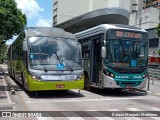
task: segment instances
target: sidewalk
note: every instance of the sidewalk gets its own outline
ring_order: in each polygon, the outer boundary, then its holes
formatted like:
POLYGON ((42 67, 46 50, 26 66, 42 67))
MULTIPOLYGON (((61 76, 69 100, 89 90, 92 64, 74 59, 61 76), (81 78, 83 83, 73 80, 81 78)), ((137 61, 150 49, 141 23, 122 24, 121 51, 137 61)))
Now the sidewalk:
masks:
POLYGON ((9 96, 8 86, 4 79, 4 77, 2 73, 4 72, 2 70, 4 69, 7 73, 6 69, 7 71, 7 66, 5 65, 1 65, 0 63, 0 111, 4 111, 9 110, 7 111, 11 110, 14 110, 14 106, 9 96))
POLYGON ((148 81, 146 87, 144 90, 148 91, 148 93, 150 93, 155 94, 160 96, 160 80, 152 78, 150 78, 149 83, 150 81, 149 87, 149 91, 148 88, 148 81))

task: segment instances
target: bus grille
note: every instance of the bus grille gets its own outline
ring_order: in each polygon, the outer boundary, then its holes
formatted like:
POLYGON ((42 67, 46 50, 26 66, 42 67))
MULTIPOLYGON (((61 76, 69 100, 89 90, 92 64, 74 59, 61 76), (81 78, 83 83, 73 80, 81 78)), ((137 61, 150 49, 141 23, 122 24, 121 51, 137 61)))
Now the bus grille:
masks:
POLYGON ((147 68, 118 68, 112 67, 112 69, 116 72, 120 74, 126 74, 124 73, 129 74, 139 74, 143 73, 146 69, 147 68))

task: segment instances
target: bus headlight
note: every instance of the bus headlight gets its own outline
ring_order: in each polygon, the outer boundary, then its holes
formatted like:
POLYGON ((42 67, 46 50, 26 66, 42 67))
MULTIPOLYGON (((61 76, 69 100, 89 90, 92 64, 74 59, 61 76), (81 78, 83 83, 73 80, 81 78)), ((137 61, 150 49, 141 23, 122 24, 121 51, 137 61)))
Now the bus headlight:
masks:
POLYGON ((35 80, 40 80, 40 78, 35 76, 32 76, 32 79, 35 80))
POLYGON ((32 79, 36 79, 36 77, 34 76, 32 76, 32 79))
POLYGON ((114 74, 110 74, 110 75, 113 79, 114 75, 114 74))
POLYGON ((148 74, 147 73, 143 75, 143 79, 144 78, 148 77, 148 74))
POLYGON ((104 68, 103 69, 103 73, 108 76, 114 78, 114 74, 104 68))
POLYGON ((78 80, 82 79, 83 77, 83 75, 80 75, 78 78, 78 80))

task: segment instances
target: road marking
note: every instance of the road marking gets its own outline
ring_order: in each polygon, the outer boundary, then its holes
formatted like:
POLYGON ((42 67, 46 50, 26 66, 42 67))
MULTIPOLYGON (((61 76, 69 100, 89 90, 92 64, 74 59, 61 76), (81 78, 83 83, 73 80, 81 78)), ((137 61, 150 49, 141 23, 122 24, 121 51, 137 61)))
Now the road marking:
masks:
POLYGON ((151 110, 156 111, 160 111, 160 108, 152 107, 151 106, 151 110))
POLYGON ((93 117, 99 120, 115 120, 113 118, 109 117, 102 117, 105 116, 105 115, 101 113, 96 110, 88 110, 86 111, 87 113, 93 116, 95 116, 95 113, 92 114, 91 112, 87 112, 88 111, 97 111, 98 116, 103 116, 101 117, 93 117))
POLYGON ((144 111, 137 108, 127 108, 128 110, 133 111, 144 111))
MULTIPOLYGON (((143 111, 143 110, 141 110, 137 108, 127 108, 128 110, 130 110, 130 111, 143 111)), ((160 117, 148 117, 154 119, 154 120, 160 120, 160 117)), ((152 111, 152 108, 154 109, 158 109, 154 107, 151 108, 152 111)), ((145 112, 145 111, 144 111, 145 112)))
POLYGON ((45 99, 45 101, 43 100, 38 100, 26 101, 24 102, 29 104, 30 103, 50 103, 48 102, 52 103, 56 103, 55 102, 59 103, 74 102, 91 102, 104 101, 108 101, 113 100, 111 101, 116 100, 126 100, 141 99, 145 99, 141 97, 142 98, 136 97, 137 98, 133 97, 135 98, 104 98, 90 99, 75 99, 61 100, 54 100, 50 101, 49 99, 49 101, 45 99))
POLYGON ((67 112, 61 112, 62 115, 63 113, 64 117, 65 115, 67 119, 68 118, 70 120, 86 120, 84 119, 77 114, 71 111, 70 112, 66 111, 67 112), (73 117, 67 117, 68 115, 71 116, 73 117))
POLYGON ((54 118, 52 117, 37 117, 38 120, 54 120, 54 118))
POLYGON ((86 120, 84 118, 80 117, 66 117, 70 120, 86 120))
MULTIPOLYGON (((142 120, 142 119, 134 117, 135 118, 131 117, 121 117, 128 120, 142 120)), ((114 109, 109 109, 106 111, 120 111, 122 110, 114 109)))
POLYGON ((115 109, 107 109, 107 111, 119 111, 121 110, 115 109))

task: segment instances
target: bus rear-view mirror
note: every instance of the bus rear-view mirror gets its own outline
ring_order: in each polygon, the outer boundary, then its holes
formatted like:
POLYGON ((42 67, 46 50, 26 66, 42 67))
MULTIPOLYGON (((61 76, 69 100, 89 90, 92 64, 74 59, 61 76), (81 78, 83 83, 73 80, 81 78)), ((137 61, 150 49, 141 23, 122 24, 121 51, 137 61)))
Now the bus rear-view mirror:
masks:
POLYGON ((106 47, 103 46, 101 51, 102 53, 101 52, 102 58, 104 58, 106 57, 106 47))
POLYGON ((28 50, 27 47, 27 41, 23 41, 23 51, 27 51, 28 50))

